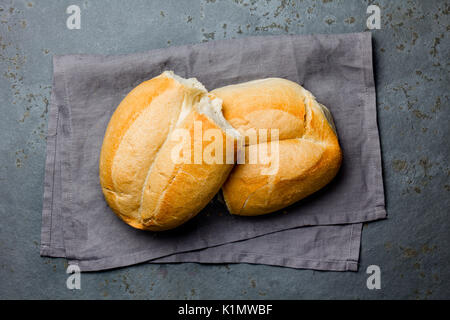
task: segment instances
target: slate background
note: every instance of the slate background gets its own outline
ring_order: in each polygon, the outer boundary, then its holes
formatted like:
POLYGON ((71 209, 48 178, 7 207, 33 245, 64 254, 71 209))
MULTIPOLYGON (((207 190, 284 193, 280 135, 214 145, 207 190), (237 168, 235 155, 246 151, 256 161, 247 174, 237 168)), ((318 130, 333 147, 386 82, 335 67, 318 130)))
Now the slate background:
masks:
POLYGON ((449 55, 450 5, 448 1, 388 1, 326 0, 283 1, 267 0, 108 1, 52 1, 48 0, 22 1, 0 0, 0 178, 0 298, 69 299, 212 299, 429 299, 450 298, 449 195, 450 190, 449 145, 449 55), (371 30, 373 37, 378 116, 381 140, 388 220, 367 224, 363 229, 360 268, 358 272, 324 272, 245 264, 205 265, 192 263, 164 265, 144 264, 110 271, 82 274, 82 289, 70 291, 66 287, 65 259, 40 258, 39 252, 47 115, 52 77, 51 55, 79 53, 106 54, 132 53, 170 46, 259 35, 361 32, 366 30, 366 8, 370 3, 381 7, 382 30, 371 30), (373 263, 381 268, 381 290, 367 290, 365 269, 373 263), (81 7, 81 30, 66 29, 66 9, 71 3, 81 7))

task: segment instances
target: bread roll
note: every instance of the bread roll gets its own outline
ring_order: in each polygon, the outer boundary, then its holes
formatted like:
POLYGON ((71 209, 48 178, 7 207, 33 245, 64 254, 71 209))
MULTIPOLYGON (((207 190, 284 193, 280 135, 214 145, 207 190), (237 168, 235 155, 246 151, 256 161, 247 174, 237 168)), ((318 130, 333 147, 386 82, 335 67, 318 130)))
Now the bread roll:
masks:
MULTIPOLYGON (((279 210, 304 198, 322 188, 334 178, 340 167, 342 155, 331 114, 323 105, 319 104, 311 93, 296 83, 281 78, 268 78, 224 87, 213 90, 212 93, 223 100, 223 113, 226 120, 244 136, 248 129, 279 129, 278 158, 278 170, 273 174, 263 174, 263 171, 274 163, 263 164, 251 164, 247 162, 236 165, 222 189, 225 201, 231 214, 249 216, 265 214, 279 210)), ((247 140, 246 155, 256 148, 261 147, 263 143, 255 144, 247 140)), ((268 139, 267 145, 272 147, 273 143, 268 139)), ((259 131, 255 132, 260 139, 259 131)))
MULTIPOLYGON (((100 171, 100 183, 107 203, 118 216, 134 228, 157 231, 175 228, 196 215, 212 198, 218 191, 234 165, 223 163, 206 163, 202 158, 200 162, 194 160, 194 147, 203 136, 194 135, 195 122, 202 127, 203 132, 208 129, 218 129, 224 139, 236 139, 240 134, 230 126, 223 117, 221 110, 221 100, 207 93, 203 85, 194 78, 184 79, 170 72, 165 72, 159 76, 144 82, 132 90, 122 101, 112 116, 106 130, 101 151, 99 167, 100 171), (173 156, 177 143, 192 150, 188 163, 174 161, 173 156), (173 138, 178 129, 183 129, 190 134, 190 138, 179 142, 173 138), (224 132, 228 128, 228 135, 224 132)), ((201 141, 200 152, 204 151, 208 144, 201 141)), ((225 143, 222 156, 226 156, 225 143)))

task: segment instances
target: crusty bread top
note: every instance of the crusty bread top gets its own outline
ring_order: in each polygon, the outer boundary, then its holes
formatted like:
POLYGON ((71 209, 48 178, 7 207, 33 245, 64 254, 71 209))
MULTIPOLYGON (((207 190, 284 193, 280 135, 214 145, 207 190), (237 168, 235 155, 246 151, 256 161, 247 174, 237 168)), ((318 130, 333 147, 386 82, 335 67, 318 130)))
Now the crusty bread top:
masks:
MULTIPOLYGON (((336 174, 340 166, 342 157, 334 124, 330 112, 323 105, 319 104, 311 93, 296 83, 288 80, 277 78, 268 78, 224 87, 211 91, 223 100, 224 117, 244 136, 248 129, 279 129, 279 170, 274 174, 269 176, 261 173, 274 163, 264 164, 251 164, 247 162, 236 166, 223 187, 224 198, 229 210, 232 214, 245 215, 258 215, 272 212, 285 207, 305 197, 326 185, 336 174)), ((249 143, 246 153, 255 148, 260 147, 262 143, 256 144, 249 143)))
POLYGON ((244 136, 247 129, 279 129, 279 140, 310 137, 316 137, 322 144, 328 139, 334 141, 336 137, 335 126, 330 112, 326 107, 318 103, 313 95, 297 83, 281 78, 266 78, 214 89, 210 92, 223 100, 222 108, 225 119, 244 136), (318 118, 308 117, 312 108, 316 110, 323 116, 318 118), (318 123, 317 120, 327 120, 323 123, 318 123), (322 128, 315 128, 319 125, 326 125, 322 128), (324 133, 327 138, 323 139, 324 133))
POLYGON ((301 87, 294 83, 283 79, 273 78, 269 78, 223 87, 210 92, 223 99, 223 112, 224 116, 230 123, 234 127, 243 134, 249 129, 270 129, 274 128, 279 130, 279 137, 281 140, 300 137, 303 135, 304 121, 306 114, 305 106, 303 102, 296 97, 301 94, 301 87))

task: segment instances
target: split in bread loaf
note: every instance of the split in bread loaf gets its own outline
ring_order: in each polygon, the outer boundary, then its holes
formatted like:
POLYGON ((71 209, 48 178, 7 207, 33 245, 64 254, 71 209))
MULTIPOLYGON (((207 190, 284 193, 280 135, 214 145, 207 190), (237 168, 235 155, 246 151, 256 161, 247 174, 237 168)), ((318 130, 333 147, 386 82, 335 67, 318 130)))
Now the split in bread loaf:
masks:
MULTIPOLYGON (((277 166, 278 170, 273 175, 262 174, 263 170, 273 164, 254 164, 246 163, 236 165, 222 188, 224 199, 231 214, 251 216, 274 212, 294 203, 321 189, 335 177, 340 167, 342 155, 331 114, 327 108, 317 102, 313 95, 295 82, 278 78, 268 78, 219 88, 210 92, 223 100, 222 108, 225 119, 244 136, 249 129, 277 129, 279 133, 277 166)), ((246 154, 259 146, 247 141, 246 154)), ((274 143, 268 140, 269 145, 274 143)))
MULTIPOLYGON (((179 142, 174 140, 172 135, 175 129, 183 129, 190 133, 191 140, 182 143, 189 143, 189 148, 195 146, 194 123, 200 123, 203 130, 212 129, 220 130, 223 140, 239 138, 239 133, 231 127, 223 117, 221 110, 221 100, 208 93, 202 84, 194 78, 184 79, 171 72, 164 72, 159 76, 144 82, 132 90, 122 101, 112 116, 106 130, 101 151, 99 167, 100 171, 100 181, 105 199, 114 212, 127 223, 136 228, 157 231, 175 228, 196 215, 212 198, 219 190, 234 165, 225 162, 217 163, 207 163, 203 160, 199 163, 178 163, 173 161, 172 152, 179 142)), ((224 142, 223 156, 227 155, 224 142)), ((206 148, 206 144, 202 143, 202 151, 206 148)))

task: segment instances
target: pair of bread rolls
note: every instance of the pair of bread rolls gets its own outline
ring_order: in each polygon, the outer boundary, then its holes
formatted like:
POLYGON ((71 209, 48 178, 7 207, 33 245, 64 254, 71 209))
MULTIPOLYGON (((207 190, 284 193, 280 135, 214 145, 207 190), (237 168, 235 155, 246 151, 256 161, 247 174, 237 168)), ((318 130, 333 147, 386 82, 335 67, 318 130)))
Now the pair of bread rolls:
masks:
POLYGON ((263 79, 216 89, 208 93, 204 86, 194 78, 184 79, 167 70, 160 75, 137 86, 122 101, 112 116, 106 131, 100 155, 100 183, 107 203, 120 218, 135 228, 157 231, 172 229, 184 223, 200 212, 222 187, 225 201, 231 214, 244 215, 258 215, 273 212, 289 205, 317 191, 333 179, 339 169, 342 156, 331 115, 325 107, 316 102, 312 94, 294 82, 277 78, 263 79), (242 146, 244 156, 262 146, 267 147, 274 154, 276 142, 277 168, 272 174, 265 173, 273 160, 263 163, 248 163, 236 164, 237 146, 242 146), (276 141, 262 141, 259 129, 271 131, 277 130, 276 141), (249 130, 256 133, 256 139, 244 139, 249 130), (185 161, 178 161, 174 154, 182 157, 185 161), (215 160, 208 159, 207 154, 215 160))

